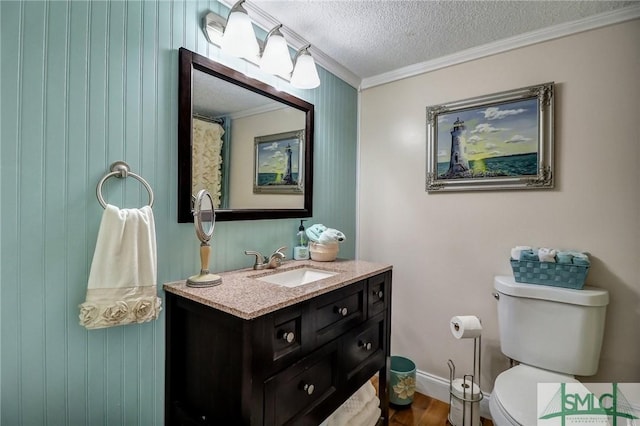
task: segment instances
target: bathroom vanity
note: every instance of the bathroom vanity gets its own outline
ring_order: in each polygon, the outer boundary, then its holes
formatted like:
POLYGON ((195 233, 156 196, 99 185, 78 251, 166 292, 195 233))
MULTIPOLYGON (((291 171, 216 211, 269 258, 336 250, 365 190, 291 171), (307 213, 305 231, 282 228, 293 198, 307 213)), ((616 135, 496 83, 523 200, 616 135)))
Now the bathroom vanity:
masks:
POLYGON ((391 266, 356 260, 338 260, 334 262, 291 261, 274 270, 255 271, 250 269, 221 273, 222 285, 208 288, 187 287, 184 281, 165 284, 166 298, 166 367, 165 423, 175 425, 277 425, 288 424, 317 426, 375 374, 379 372, 381 411, 380 425, 388 423, 388 402, 387 385, 390 348, 391 266), (277 274, 307 267, 315 275, 311 282, 301 285, 288 281, 283 285, 261 280, 279 281, 277 274))

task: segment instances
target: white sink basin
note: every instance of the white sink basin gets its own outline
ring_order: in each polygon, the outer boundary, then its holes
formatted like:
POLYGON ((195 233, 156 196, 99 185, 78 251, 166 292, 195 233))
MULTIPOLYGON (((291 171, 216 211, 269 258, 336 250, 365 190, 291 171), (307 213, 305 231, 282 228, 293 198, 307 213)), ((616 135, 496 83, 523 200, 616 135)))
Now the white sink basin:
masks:
POLYGON ((337 272, 334 272, 306 267, 285 271, 264 276, 256 279, 262 281, 287 287, 295 287, 306 284, 337 275, 337 272))

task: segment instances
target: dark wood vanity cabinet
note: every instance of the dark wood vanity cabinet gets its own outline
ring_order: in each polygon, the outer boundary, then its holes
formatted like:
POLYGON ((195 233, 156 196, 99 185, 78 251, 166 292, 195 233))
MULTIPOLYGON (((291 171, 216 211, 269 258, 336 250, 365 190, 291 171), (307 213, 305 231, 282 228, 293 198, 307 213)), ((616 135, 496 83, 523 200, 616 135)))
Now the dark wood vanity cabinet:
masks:
POLYGON ((388 401, 387 388, 390 342, 391 270, 251 320, 246 320, 172 293, 167 292, 165 423, 176 425, 318 425, 378 371, 382 414, 379 424, 388 424, 388 401))

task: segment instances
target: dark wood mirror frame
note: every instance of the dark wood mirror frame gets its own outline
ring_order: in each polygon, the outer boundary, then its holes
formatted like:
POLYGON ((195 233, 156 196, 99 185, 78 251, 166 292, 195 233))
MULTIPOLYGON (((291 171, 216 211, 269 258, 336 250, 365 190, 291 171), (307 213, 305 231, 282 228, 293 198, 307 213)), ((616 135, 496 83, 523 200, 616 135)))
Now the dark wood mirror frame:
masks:
POLYGON ((241 73, 184 48, 179 48, 178 137, 178 223, 193 222, 192 205, 192 83, 193 69, 198 70, 302 111, 305 113, 305 130, 304 173, 304 204, 302 209, 216 209, 216 221, 271 219, 312 217, 313 181, 313 145, 314 123, 314 105, 287 93, 281 92, 261 81, 248 77, 241 73))

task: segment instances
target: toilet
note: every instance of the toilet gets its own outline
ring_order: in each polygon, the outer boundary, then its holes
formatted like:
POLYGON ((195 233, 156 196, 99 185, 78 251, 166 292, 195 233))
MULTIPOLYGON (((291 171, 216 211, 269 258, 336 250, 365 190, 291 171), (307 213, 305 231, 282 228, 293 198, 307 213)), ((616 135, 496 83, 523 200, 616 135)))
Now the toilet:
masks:
POLYGON ((494 426, 520 425, 528 426, 537 424, 537 383, 579 382, 573 376, 590 376, 597 372, 604 330, 606 307, 609 301, 607 290, 586 286, 580 290, 542 285, 517 283, 512 276, 496 276, 494 282, 494 296, 497 300, 498 319, 501 351, 519 364, 498 375, 495 381, 489 404, 494 426))

